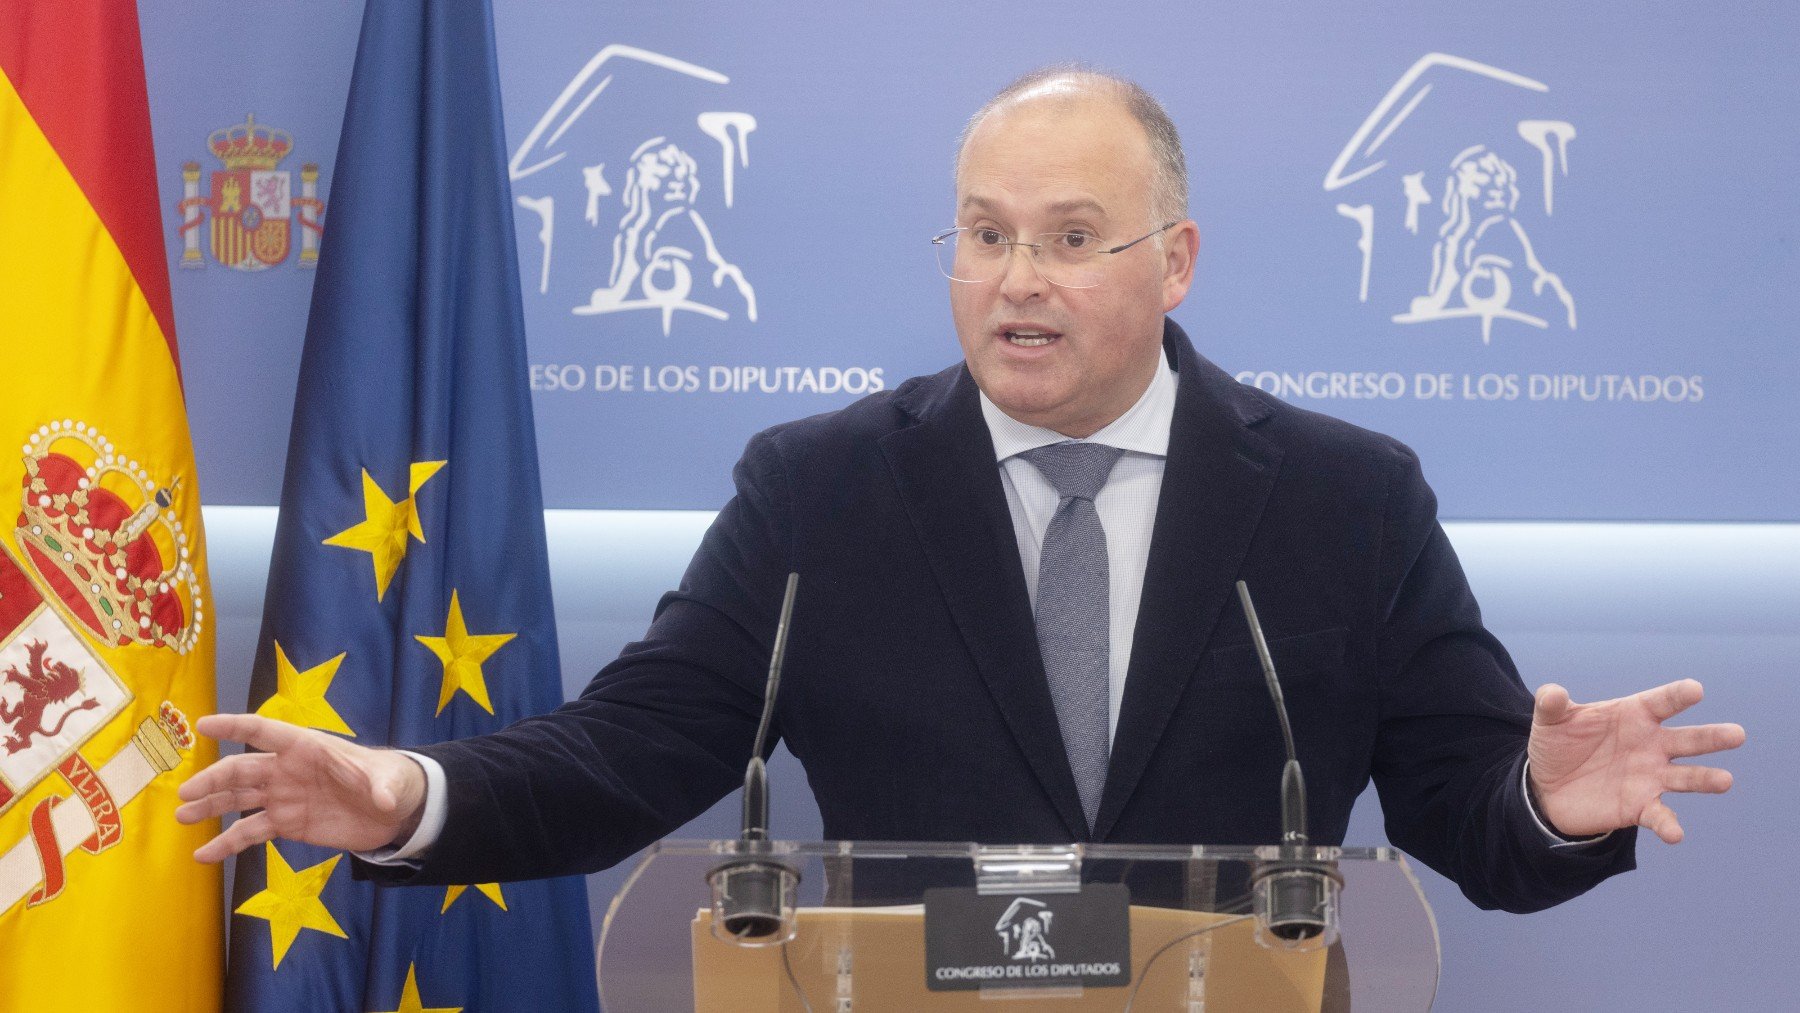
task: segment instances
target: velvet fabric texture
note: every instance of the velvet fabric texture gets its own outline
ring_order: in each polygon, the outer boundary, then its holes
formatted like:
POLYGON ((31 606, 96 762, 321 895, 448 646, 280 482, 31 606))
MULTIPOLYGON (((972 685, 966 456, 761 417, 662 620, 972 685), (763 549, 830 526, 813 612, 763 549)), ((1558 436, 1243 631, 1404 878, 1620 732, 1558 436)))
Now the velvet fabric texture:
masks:
POLYGON ((1305 772, 1313 842, 1341 843, 1354 801, 1373 778, 1393 843, 1458 883, 1475 904, 1523 912, 1553 905, 1634 864, 1632 830, 1594 846, 1552 849, 1528 812, 1520 780, 1532 702, 1503 647, 1486 631, 1414 454, 1402 444, 1245 387, 1196 353, 1183 331, 1167 321, 1163 346, 1179 376, 1178 397, 1131 663, 1103 794, 1090 832, 1059 734, 1003 491, 972 378, 962 364, 831 413, 778 426, 753 437, 735 471, 736 494, 707 533, 679 588, 662 599, 650 629, 563 709, 484 737, 420 748, 444 765, 450 786, 447 827, 419 870, 361 869, 387 881, 466 883, 603 869, 661 837, 738 787, 751 746, 785 577, 801 573, 775 727, 804 765, 829 839, 1248 844, 1277 841, 1283 744, 1232 583, 1247 580, 1272 646, 1305 772))

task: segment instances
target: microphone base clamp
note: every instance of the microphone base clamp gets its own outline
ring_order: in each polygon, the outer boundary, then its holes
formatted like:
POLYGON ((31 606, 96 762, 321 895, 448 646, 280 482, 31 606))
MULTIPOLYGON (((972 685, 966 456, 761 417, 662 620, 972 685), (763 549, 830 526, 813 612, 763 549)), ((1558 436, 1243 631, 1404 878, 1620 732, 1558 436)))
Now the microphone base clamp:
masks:
POLYGON ((775 946, 788 942, 794 937, 797 927, 795 912, 800 874, 798 870, 772 854, 767 841, 741 841, 738 853, 714 866, 707 874, 712 896, 712 933, 716 938, 734 945, 749 947, 775 946))
POLYGON ((1260 864, 1251 875, 1257 942, 1264 947, 1294 951, 1308 951, 1326 948, 1336 943, 1340 933, 1339 901, 1343 880, 1333 863, 1303 858, 1283 847, 1281 857, 1260 864))

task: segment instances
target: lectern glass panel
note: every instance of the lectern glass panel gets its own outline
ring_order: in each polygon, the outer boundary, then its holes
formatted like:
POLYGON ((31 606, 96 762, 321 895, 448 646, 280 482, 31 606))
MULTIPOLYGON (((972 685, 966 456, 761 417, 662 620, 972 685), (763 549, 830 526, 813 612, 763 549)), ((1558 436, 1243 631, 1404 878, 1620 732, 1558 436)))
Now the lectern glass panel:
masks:
POLYGON ((1429 1009, 1440 965, 1435 924, 1406 860, 1392 849, 1288 849, 1090 845, 1002 847, 936 843, 765 843, 665 841, 649 850, 612 904, 603 927, 598 958, 602 1004, 607 1013, 694 1010, 704 1013, 857 1013, 861 1011, 1166 1011, 1181 1013, 1429 1009))

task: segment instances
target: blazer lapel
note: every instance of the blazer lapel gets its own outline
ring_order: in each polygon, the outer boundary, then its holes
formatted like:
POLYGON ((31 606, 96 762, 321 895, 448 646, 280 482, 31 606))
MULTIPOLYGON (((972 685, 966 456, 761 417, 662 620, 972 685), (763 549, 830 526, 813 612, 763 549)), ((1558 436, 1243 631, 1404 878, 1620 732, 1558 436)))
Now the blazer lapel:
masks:
POLYGON ((1104 840, 1131 796, 1207 646, 1205 642, 1234 593, 1233 585, 1279 471, 1281 450, 1248 427, 1268 414, 1268 407, 1195 351, 1180 328, 1168 321, 1164 343, 1174 355, 1179 383, 1170 441, 1124 695, 1114 737, 1108 776, 1094 830, 1094 840, 1104 840))
POLYGON ((1016 542, 989 433, 980 412, 975 384, 966 369, 959 366, 916 387, 905 406, 920 422, 883 438, 879 444, 955 623, 1013 737, 1074 840, 1085 839, 1089 833, 1062 741, 1038 646, 1016 542))

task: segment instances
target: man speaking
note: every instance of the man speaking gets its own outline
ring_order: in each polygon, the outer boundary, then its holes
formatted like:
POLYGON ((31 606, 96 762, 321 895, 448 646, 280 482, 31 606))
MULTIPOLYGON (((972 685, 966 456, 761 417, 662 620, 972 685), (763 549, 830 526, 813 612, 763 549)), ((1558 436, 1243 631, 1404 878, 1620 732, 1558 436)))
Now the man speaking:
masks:
POLYGON ((1702 695, 1691 679, 1603 703, 1577 704, 1557 685, 1529 695, 1501 645, 1486 631, 1413 454, 1399 443, 1242 387, 1200 355, 1167 316, 1188 294, 1199 244, 1177 132, 1155 99, 1131 83, 1085 71, 1052 68, 1020 79, 972 117, 957 158, 955 227, 931 239, 947 283, 964 362, 829 414, 776 427, 753 437, 735 471, 736 491, 648 630, 567 706, 492 735, 401 751, 371 750, 327 734, 241 714, 202 718, 200 731, 263 750, 223 759, 182 786, 184 822, 255 808, 195 854, 210 862, 278 836, 366 853, 369 873, 393 882, 477 882, 589 872, 617 862, 695 816, 738 786, 753 740, 785 575, 803 575, 774 727, 804 765, 830 839, 1266 844, 1278 840, 1282 738, 1232 586, 1241 578, 1254 592, 1292 715, 1315 843, 1341 843, 1355 798, 1374 779, 1392 842, 1457 882, 1475 904, 1524 912, 1559 902, 1632 865, 1637 825, 1672 843, 1683 834, 1663 792, 1727 790, 1727 771, 1671 761, 1741 745, 1740 726, 1661 727, 1702 695))

